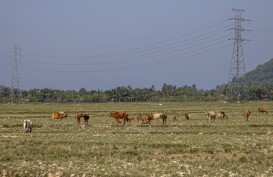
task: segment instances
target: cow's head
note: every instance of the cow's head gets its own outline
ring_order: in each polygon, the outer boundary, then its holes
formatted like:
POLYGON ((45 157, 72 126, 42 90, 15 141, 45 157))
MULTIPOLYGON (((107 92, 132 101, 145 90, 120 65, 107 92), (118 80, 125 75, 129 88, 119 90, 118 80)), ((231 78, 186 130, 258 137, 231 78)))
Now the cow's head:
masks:
POLYGON ((84 114, 83 116, 85 120, 88 120, 89 119, 89 115, 88 114, 84 114))

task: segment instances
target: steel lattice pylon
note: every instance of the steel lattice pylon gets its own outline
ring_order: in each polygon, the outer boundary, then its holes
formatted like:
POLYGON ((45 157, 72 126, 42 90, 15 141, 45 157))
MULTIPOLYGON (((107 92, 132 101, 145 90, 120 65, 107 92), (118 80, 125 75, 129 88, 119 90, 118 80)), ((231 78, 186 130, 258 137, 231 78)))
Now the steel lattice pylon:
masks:
POLYGON ((11 50, 11 57, 10 55, 11 61, 12 72, 11 75, 12 75, 11 78, 10 97, 10 103, 19 102, 23 101, 22 100, 22 92, 20 86, 19 68, 19 63, 20 63, 19 59, 21 58, 21 49, 16 46, 18 45, 15 45, 11 50))
POLYGON ((238 101, 244 97, 248 98, 245 89, 246 84, 246 80, 244 76, 246 72, 244 59, 242 43, 242 42, 246 40, 243 38, 241 34, 244 31, 248 31, 242 27, 242 22, 246 21, 250 21, 243 18, 242 17, 242 12, 244 12, 244 10, 240 9, 232 9, 235 13, 235 17, 230 20, 234 20, 235 24, 234 28, 231 29, 235 31, 235 37, 231 40, 234 40, 234 44, 232 57, 229 74, 229 78, 227 87, 227 91, 229 96, 236 96, 238 101))

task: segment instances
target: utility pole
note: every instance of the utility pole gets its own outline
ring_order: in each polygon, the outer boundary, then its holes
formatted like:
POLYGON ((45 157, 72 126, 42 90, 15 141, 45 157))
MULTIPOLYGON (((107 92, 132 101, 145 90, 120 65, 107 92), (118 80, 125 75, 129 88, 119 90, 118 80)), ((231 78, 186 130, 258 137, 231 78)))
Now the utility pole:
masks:
POLYGON ((243 52, 242 42, 247 40, 243 38, 241 33, 245 31, 250 31, 245 29, 242 26, 242 22, 249 21, 251 20, 244 19, 241 14, 246 10, 238 9, 231 9, 235 12, 235 17, 230 19, 230 20, 234 20, 235 24, 234 28, 233 28, 229 30, 234 30, 235 37, 229 40, 234 40, 234 45, 233 50, 232 59, 230 67, 228 84, 227 86, 227 90, 229 95, 235 95, 237 98, 238 103, 242 97, 242 96, 246 96, 247 97, 245 89, 246 80, 244 76, 246 72, 244 59, 243 52))
POLYGON ((22 100, 22 92, 20 86, 19 68, 20 61, 21 55, 21 48, 17 47, 17 45, 13 45, 15 46, 11 49, 10 48, 11 55, 10 53, 12 71, 10 72, 12 72, 10 92, 10 103, 12 104, 15 102, 21 102, 22 100))

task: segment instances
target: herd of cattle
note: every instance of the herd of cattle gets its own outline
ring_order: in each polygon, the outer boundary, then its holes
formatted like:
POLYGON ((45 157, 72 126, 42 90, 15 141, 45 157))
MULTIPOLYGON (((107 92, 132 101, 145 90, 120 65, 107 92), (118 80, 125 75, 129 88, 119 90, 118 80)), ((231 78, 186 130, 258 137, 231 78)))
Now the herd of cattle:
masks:
MULTIPOLYGON (((162 119, 162 124, 166 124, 167 118, 167 114, 165 113, 150 113, 146 114, 136 114, 136 116, 135 116, 138 121, 139 122, 143 124, 151 124, 151 121, 157 119, 162 119)), ((134 118, 135 117, 131 116, 126 112, 110 112, 108 117, 111 117, 115 119, 117 123, 117 124, 121 124, 125 125, 127 121, 128 122, 131 122, 134 118)), ((228 114, 223 111, 217 112, 219 113, 212 111, 207 111, 206 116, 207 120, 212 122, 218 118, 221 120, 228 119, 228 114)), ((85 126, 89 125, 88 124, 89 116, 88 114, 80 113, 76 113, 75 116, 74 116, 77 122, 77 125, 80 125, 80 121, 83 117, 85 126)), ((63 119, 69 116, 64 112, 53 112, 51 115, 51 120, 58 119, 62 120, 63 119)), ((32 122, 29 120, 24 120, 23 123, 23 127, 26 133, 27 132, 31 132, 32 130, 32 122)), ((244 111, 243 115, 246 119, 247 122, 252 112, 252 111, 248 109, 244 111)), ((178 117, 180 117, 180 115, 178 111, 177 110, 174 114, 173 119, 174 122, 178 121, 178 117)), ((258 108, 258 112, 268 114, 268 111, 264 108, 258 108)), ((190 119, 189 114, 187 111, 184 115, 185 119, 188 120, 190 119)))

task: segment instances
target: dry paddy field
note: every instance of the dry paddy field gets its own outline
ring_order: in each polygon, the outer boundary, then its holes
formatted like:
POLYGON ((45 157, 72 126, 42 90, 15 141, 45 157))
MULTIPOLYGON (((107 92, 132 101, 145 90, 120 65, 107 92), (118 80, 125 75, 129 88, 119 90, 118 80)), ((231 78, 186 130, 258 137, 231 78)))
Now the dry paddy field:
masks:
POLYGON ((128 103, 77 104, 40 104, 0 105, 0 162, 1 176, 124 176, 273 176, 273 102, 218 103, 195 102, 189 103, 178 103, 128 103), (151 125, 143 125, 134 120, 128 125, 116 125, 115 119, 108 117, 109 111, 126 111, 133 116, 137 113, 147 113, 166 112, 168 116, 167 125, 162 125, 160 120, 153 121, 151 125), (204 113, 209 110, 224 111, 229 115, 228 120, 221 121, 217 120, 213 123, 208 123, 204 113), (90 114, 89 127, 76 127, 76 121, 73 116, 77 112, 84 112, 90 114), (61 121, 57 120, 51 121, 50 114, 55 111, 64 111, 68 113, 69 117, 61 121), (22 119, 30 119, 34 125, 32 133, 24 133, 22 126, 22 119), (186 120, 182 115, 176 123, 172 121, 175 110, 181 113, 189 112, 190 120, 186 120), (248 122, 242 115, 245 109, 249 109, 253 111, 248 122), (257 112, 258 107, 263 107, 269 110, 269 114, 261 114, 257 112))

